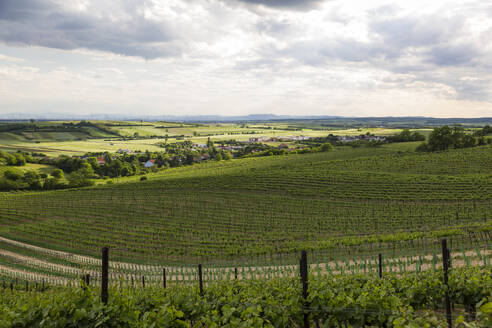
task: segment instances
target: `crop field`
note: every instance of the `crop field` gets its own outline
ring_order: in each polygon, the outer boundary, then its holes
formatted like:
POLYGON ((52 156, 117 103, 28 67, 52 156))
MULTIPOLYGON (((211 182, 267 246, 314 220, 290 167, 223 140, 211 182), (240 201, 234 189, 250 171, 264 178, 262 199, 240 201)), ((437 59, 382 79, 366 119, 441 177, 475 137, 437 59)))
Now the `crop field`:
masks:
MULTIPOLYGON (((302 323, 308 321, 312 327, 446 327, 446 318, 442 308, 445 291, 442 285, 442 271, 405 274, 386 273, 382 279, 374 275, 365 274, 324 276, 310 276, 308 297, 303 300, 301 285, 297 277, 259 279, 244 281, 222 281, 208 284, 201 293, 195 284, 180 283, 169 286, 142 286, 140 281, 128 286, 110 286, 109 291, 109 302, 105 306, 100 299, 100 289, 79 283, 75 286, 46 289, 45 284, 24 284, 21 280, 0 294, 0 323, 15 323, 15 327, 38 327, 48 322, 54 326, 67 326, 80 327, 97 325, 107 327, 302 327, 302 323)), ((451 318, 455 321, 476 317, 475 327, 490 327, 491 303, 476 303, 491 298, 492 283, 490 267, 484 268, 475 267, 453 270, 448 278, 450 300, 454 306, 451 318)))
MULTIPOLYGON (((0 322, 25 322, 24 326, 37 325, 44 320, 72 320, 76 326, 96 320, 95 313, 122 326, 158 323, 163 326, 204 327, 244 322, 249 326, 299 327, 305 315, 318 326, 361 327, 361 323, 384 327, 389 323, 402 322, 401 328, 413 323, 416 328, 431 323, 438 328, 445 324, 443 299, 441 238, 446 238, 449 244, 451 269, 449 287, 453 304, 453 321, 464 316, 486 328, 491 312, 484 313, 490 305, 490 271, 492 260, 492 146, 486 146, 433 153, 415 153, 416 142, 355 148, 340 146, 329 152, 212 161, 148 173, 144 182, 137 176, 114 179, 112 184, 101 183, 93 187, 40 192, 16 192, 0 194, 0 307, 0 322), (101 249, 104 245, 110 248, 109 276, 110 302, 106 307, 98 298, 101 284, 101 249), (299 255, 300 250, 308 250, 309 298, 301 299, 299 255), (126 325, 119 320, 130 315, 133 323, 126 325), (88 286, 81 282, 80 277, 91 277, 88 286), (47 301, 51 304, 51 312, 42 311, 47 301), (206 292, 196 289, 200 281, 206 292), (31 304, 29 313, 25 313, 25 304, 31 304), (65 312, 67 306, 76 312, 65 312)), ((116 140, 92 139, 39 143, 41 147, 70 146, 75 153, 83 144, 126 148, 116 140)), ((28 164, 15 169, 49 172, 52 166, 28 164)), ((120 142, 151 146, 155 139, 138 139, 120 142)))
MULTIPOLYGON (((159 144, 165 140, 170 143, 187 140, 197 143, 205 144, 209 138, 214 141, 229 140, 246 141, 252 137, 285 137, 295 135, 301 135, 313 137, 322 137, 330 133, 343 136, 353 136, 367 133, 367 132, 382 136, 399 133, 402 129, 378 128, 334 129, 330 128, 317 129, 315 125, 309 124, 293 127, 285 123, 244 124, 234 123, 197 124, 162 122, 130 122, 108 121, 94 121, 92 126, 69 127, 66 132, 59 127, 63 124, 74 124, 78 122, 36 122, 37 128, 28 128, 6 132, 0 132, 0 150, 13 151, 41 152, 50 156, 67 155, 82 155, 88 152, 115 152, 120 149, 128 149, 134 151, 163 151, 159 144)), ((425 129, 416 129, 424 134, 430 132, 425 129)))
POLYGON ((114 248, 113 257, 127 262, 173 264, 249 262, 266 264, 274 258, 281 262, 291 262, 299 250, 308 249, 322 257, 350 254, 356 248, 369 251, 394 243, 412 243, 416 249, 422 239, 453 235, 458 240, 468 240, 471 230, 487 241, 492 224, 492 178, 490 171, 492 160, 492 148, 484 147, 431 154, 402 153, 392 148, 370 149, 348 149, 325 153, 236 160, 203 164, 167 170, 150 176, 148 181, 129 180, 125 183, 74 190, 4 194, 0 198, 0 236, 35 245, 97 257, 102 246, 114 248))

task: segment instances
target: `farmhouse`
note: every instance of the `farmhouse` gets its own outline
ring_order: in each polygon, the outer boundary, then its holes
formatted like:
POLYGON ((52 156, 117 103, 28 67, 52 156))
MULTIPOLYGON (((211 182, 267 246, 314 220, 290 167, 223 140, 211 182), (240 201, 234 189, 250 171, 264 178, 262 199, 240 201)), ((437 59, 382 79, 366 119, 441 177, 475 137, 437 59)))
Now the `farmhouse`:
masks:
POLYGON ((149 160, 145 163, 145 166, 144 164, 145 168, 148 168, 154 166, 155 162, 155 160, 153 159, 149 160))
POLYGON ((249 142, 252 143, 265 142, 269 140, 269 138, 265 137, 252 137, 254 138, 249 138, 249 142))
POLYGON ((98 157, 97 159, 97 163, 98 165, 102 165, 106 163, 105 159, 102 157, 98 157))

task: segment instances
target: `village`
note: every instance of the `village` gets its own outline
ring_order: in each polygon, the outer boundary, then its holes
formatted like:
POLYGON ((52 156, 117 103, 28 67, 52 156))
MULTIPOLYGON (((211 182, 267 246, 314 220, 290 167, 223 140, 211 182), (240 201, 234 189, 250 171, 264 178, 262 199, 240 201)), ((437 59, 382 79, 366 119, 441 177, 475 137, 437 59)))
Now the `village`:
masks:
MULTIPOLYGON (((192 143, 189 141, 180 142, 173 144, 165 144, 164 151, 170 154, 174 154, 176 159, 181 152, 193 152, 193 162, 196 163, 212 159, 216 159, 213 153, 228 153, 232 157, 242 157, 246 154, 252 154, 261 152, 267 149, 277 149, 289 152, 309 148, 309 144, 302 141, 311 141, 319 138, 301 135, 293 135, 295 136, 275 137, 264 136, 250 138, 246 141, 227 140, 211 142, 209 138, 208 143, 192 143), (181 151, 176 151, 176 149, 181 149, 181 151)), ((386 137, 372 135, 368 133, 355 136, 339 136, 329 135, 330 140, 338 143, 345 144, 358 141, 384 141, 386 137)), ((134 151, 127 149, 119 149, 116 153, 122 155, 137 155, 142 153, 139 151, 134 151)), ((151 168, 156 164, 156 160, 150 158, 140 163, 145 168, 151 168)), ((106 164, 105 157, 97 157, 97 164, 102 165, 106 164)), ((88 158, 88 156, 80 156, 83 160, 88 158)), ((184 162, 178 158, 177 161, 181 163, 184 162)), ((114 155, 113 160, 119 157, 114 155)))
POLYGON ((60 169, 66 174, 70 174, 81 171, 86 179, 112 178, 124 176, 143 175, 163 169, 195 164, 212 160, 216 161, 229 160, 237 158, 271 156, 276 155, 299 154, 328 151, 335 146, 357 146, 362 142, 369 145, 384 143, 386 138, 367 133, 359 136, 336 136, 331 134, 324 137, 314 137, 299 135, 280 137, 263 136, 250 138, 244 141, 228 140, 212 140, 208 138, 207 143, 194 143, 190 140, 169 143, 165 142, 156 144, 163 150, 157 151, 147 151, 133 150, 121 148, 114 152, 89 152, 81 156, 73 156, 61 155, 55 158, 40 154, 26 155, 30 162, 54 166, 60 169))

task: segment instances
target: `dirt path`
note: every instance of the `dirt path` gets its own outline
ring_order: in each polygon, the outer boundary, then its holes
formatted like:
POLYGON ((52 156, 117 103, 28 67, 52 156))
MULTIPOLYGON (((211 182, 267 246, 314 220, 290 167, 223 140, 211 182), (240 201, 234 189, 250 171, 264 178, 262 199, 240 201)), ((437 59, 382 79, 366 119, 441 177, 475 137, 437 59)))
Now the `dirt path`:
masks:
POLYGON ((71 275, 81 275, 84 273, 97 274, 97 271, 86 270, 69 266, 64 265, 41 260, 37 258, 23 255, 5 250, 0 249, 0 256, 6 257, 25 265, 34 266, 42 269, 54 271, 64 274, 71 275))
MULTIPOLYGON (((154 282, 162 282, 162 269, 166 268, 169 281, 193 281, 197 279, 197 269, 188 267, 142 265, 123 262, 110 262, 111 274, 112 279, 122 279, 126 281, 140 281, 143 275, 154 282)), ((24 264, 73 276, 79 276, 88 272, 92 277, 99 277, 100 271, 96 269, 83 269, 55 263, 5 250, 0 250, 0 256, 4 256, 20 262, 24 264)), ((279 266, 237 267, 237 279, 257 279, 269 276, 278 277, 293 276, 297 275, 298 265, 285 265, 279 266)), ((67 260, 83 265, 100 266, 102 261, 92 257, 44 248, 6 238, 0 236, 0 242, 4 242, 9 244, 67 260)), ((433 255, 420 256, 389 258, 384 259, 384 272, 399 271, 399 260, 404 262, 405 271, 416 271, 418 267, 416 262, 421 262, 420 271, 431 270, 435 265, 426 262, 433 261, 433 255)), ((361 263, 350 260, 345 262, 329 262, 310 265, 310 271, 315 274, 339 274, 343 272, 351 271, 351 267, 356 267, 363 273, 361 263)), ((235 275, 235 267, 222 267, 210 268, 204 267, 204 278, 212 277, 211 280, 217 280, 220 276, 224 279, 232 279, 235 275)), ((5 266, 1 267, 10 269, 12 273, 23 272, 38 278, 41 277, 55 279, 68 280, 73 278, 61 278, 45 275, 23 270, 18 270, 5 266)), ((454 259, 452 267, 461 267, 466 265, 466 261, 458 258, 463 257, 463 252, 454 252, 450 255, 454 259)), ((476 250, 465 251, 465 255, 471 259, 471 265, 481 265, 483 261, 477 260, 476 250)), ((378 264, 374 258, 366 262, 366 270, 375 272, 378 264)), ((436 255, 436 268, 442 267, 441 255, 436 255)), ((492 251, 488 250, 481 250, 482 256, 490 256, 492 251)))
POLYGON ((55 285, 67 285, 74 280, 63 277, 60 277, 28 271, 14 268, 3 265, 0 265, 0 273, 9 276, 13 278, 17 278, 30 281, 40 282, 44 282, 48 284, 55 285))

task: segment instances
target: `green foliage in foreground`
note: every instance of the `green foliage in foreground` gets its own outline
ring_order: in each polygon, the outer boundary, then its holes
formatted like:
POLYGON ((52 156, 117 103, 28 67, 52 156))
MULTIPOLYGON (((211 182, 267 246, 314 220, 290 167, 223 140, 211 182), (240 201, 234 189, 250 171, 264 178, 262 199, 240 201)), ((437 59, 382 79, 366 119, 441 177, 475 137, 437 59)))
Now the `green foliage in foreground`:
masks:
MULTIPOLYGON (((107 306, 101 303, 98 296, 98 290, 77 288, 50 289, 44 293, 5 291, 0 295, 0 327, 224 327, 301 327, 304 311, 308 311, 311 324, 317 322, 323 327, 338 327, 343 323, 346 327, 381 326, 394 327, 446 327, 442 312, 444 291, 441 272, 427 272, 421 274, 387 275, 382 279, 372 276, 346 276, 310 278, 308 306, 304 305, 301 296, 301 288, 298 278, 218 283, 206 286, 204 296, 200 297, 196 286, 175 286, 166 290, 159 288, 142 290, 110 289, 110 300, 107 306)), ((467 327, 487 327, 492 317, 492 287, 491 268, 469 268, 452 270, 450 277, 450 295, 455 307, 455 318, 462 308, 477 308, 477 321, 467 327)), ((458 319, 463 327, 468 314, 464 312, 458 319)))

